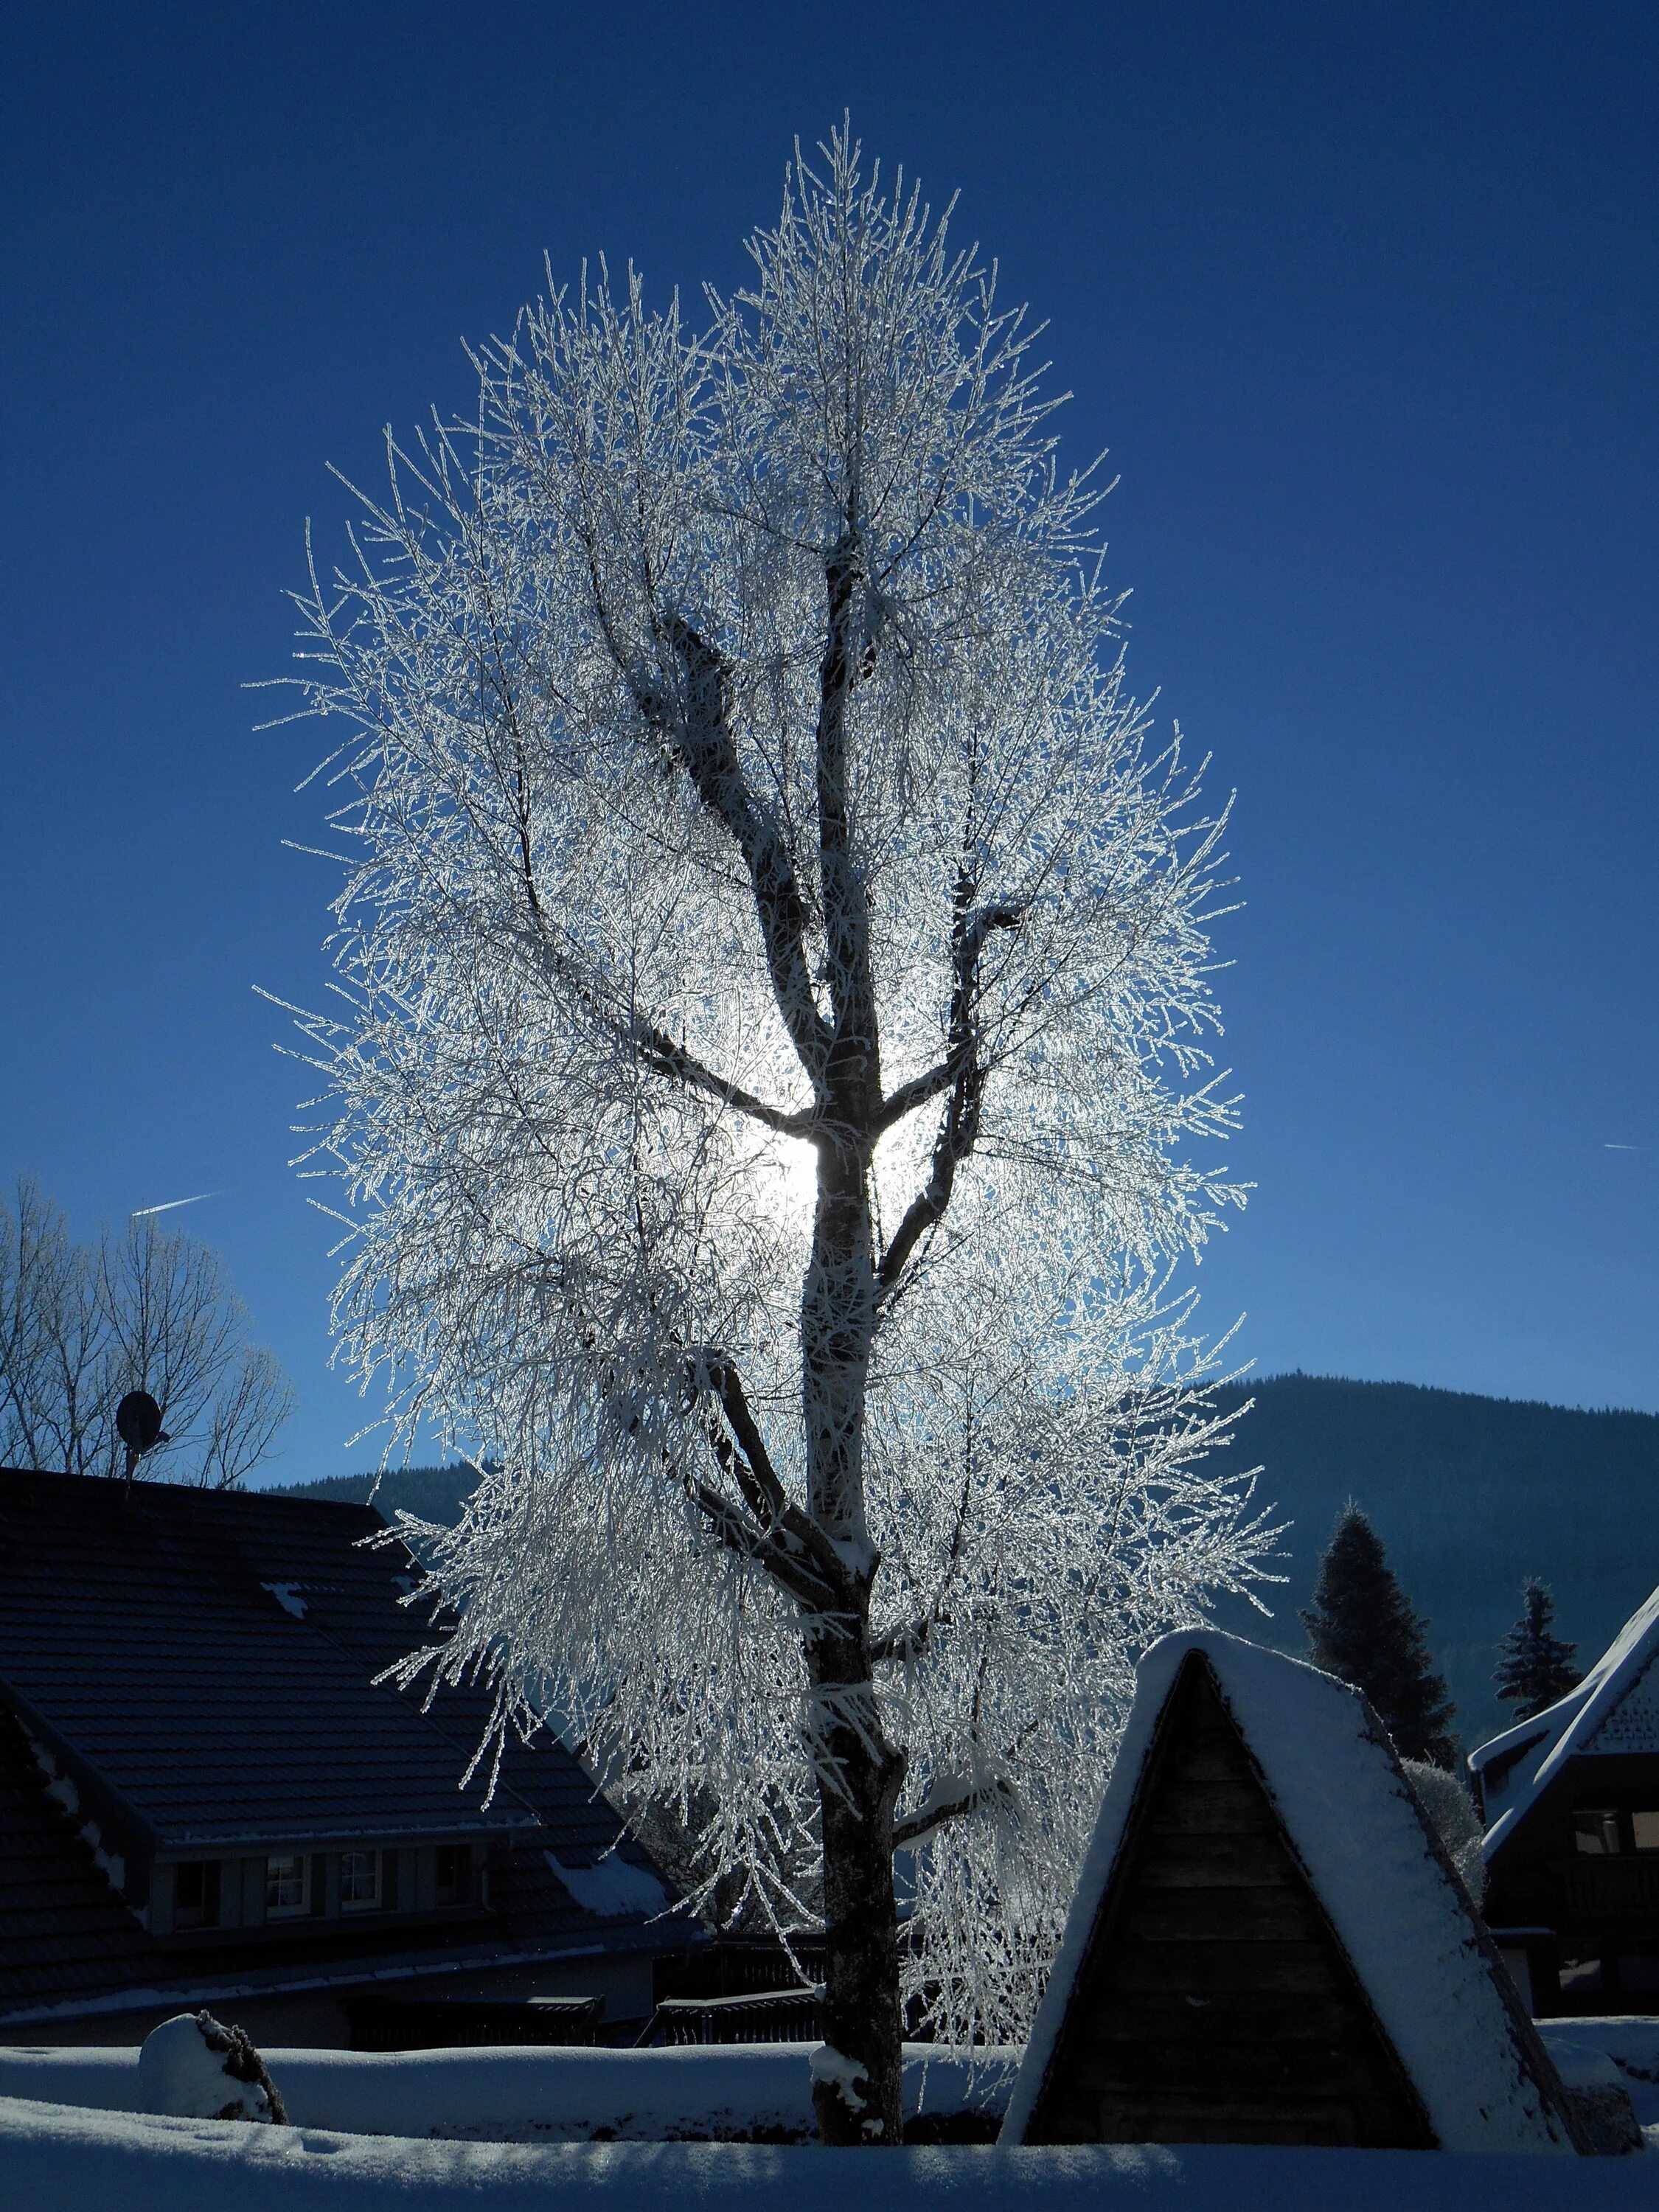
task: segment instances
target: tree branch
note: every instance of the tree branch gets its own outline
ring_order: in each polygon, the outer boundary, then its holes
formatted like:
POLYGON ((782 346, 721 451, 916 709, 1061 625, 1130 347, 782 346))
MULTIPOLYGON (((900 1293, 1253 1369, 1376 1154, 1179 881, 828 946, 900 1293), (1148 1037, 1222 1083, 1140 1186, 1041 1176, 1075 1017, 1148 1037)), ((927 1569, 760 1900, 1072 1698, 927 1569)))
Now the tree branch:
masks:
POLYGON ((828 606, 816 737, 817 791, 826 965, 834 1015, 833 1052, 855 1096, 846 1102, 858 1109, 861 1127, 879 1099, 879 1060, 867 896, 853 855, 848 800, 848 705, 861 665, 862 643, 856 618, 858 587, 864 578, 863 553, 855 526, 850 526, 824 564, 828 606))
MULTIPOLYGON (((972 889, 965 868, 957 879, 953 953, 954 986, 948 1027, 950 1050, 943 1067, 916 1081, 950 1086, 950 1096, 933 1148, 928 1182, 909 1206, 878 1266, 878 1293, 890 1296, 921 1239, 945 1216, 953 1192, 956 1172, 978 1140, 985 1073, 978 1057, 975 1012, 979 965, 986 940, 993 931, 1018 928, 1025 909, 1017 902, 997 902, 970 911, 967 902, 972 889)), ((913 1086, 908 1085, 894 1094, 889 1107, 913 1086)))
POLYGON ((809 1133, 814 1119, 811 1109, 789 1111, 776 1107, 710 1068, 644 1018, 635 1016, 630 1025, 632 1039, 654 1072, 714 1097, 781 1134, 804 1137, 809 1133))
POLYGON ((636 702, 665 748, 684 769, 703 805, 736 841, 748 870, 775 997, 797 1054, 816 1087, 821 1085, 830 1034, 817 1007, 805 954, 805 910, 788 850, 775 823, 755 805, 744 776, 730 726, 730 680, 725 659, 680 617, 674 615, 663 624, 664 637, 680 656, 685 673, 684 712, 677 719, 662 696, 635 684, 636 702))
POLYGON ((847 1596, 845 1565, 817 1522, 790 1498, 772 1463, 764 1438, 756 1421, 734 1365, 723 1354, 707 1355, 693 1370, 692 1388, 706 1385, 718 1399, 730 1437, 711 1428, 710 1439, 718 1456, 743 1491, 747 1504, 769 1538, 780 1544, 819 1587, 820 1601, 843 1603, 847 1596))
POLYGON ((1007 1801, 1012 1794, 1006 1780, 1000 1778, 988 1783, 966 1785, 956 1794, 925 1803, 912 1814, 894 1823, 892 1847, 895 1850, 912 1845, 949 1822, 996 1802, 1007 1801))
POLYGON ((955 1079, 956 1070, 951 1060, 948 1059, 901 1085, 883 1103, 878 1118, 878 1132, 884 1133, 914 1111, 948 1089, 955 1079))
POLYGON ((555 943, 528 868, 526 854, 526 895, 531 911, 536 953, 611 1032, 617 1041, 632 1047, 653 1072, 721 1101, 781 1134, 805 1137, 814 1120, 811 1109, 792 1110, 777 1107, 706 1065, 650 1019, 630 1008, 612 1009, 606 1002, 608 994, 580 972, 577 963, 555 943))

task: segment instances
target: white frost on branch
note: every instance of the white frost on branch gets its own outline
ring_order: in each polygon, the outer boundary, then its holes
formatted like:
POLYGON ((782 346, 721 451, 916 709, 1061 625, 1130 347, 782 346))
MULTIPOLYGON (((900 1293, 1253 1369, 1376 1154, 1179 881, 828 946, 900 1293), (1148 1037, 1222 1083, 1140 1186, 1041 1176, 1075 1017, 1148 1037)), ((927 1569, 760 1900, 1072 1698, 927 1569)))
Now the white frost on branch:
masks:
POLYGON ((549 295, 477 356, 477 417, 390 453, 391 490, 363 503, 353 565, 305 597, 307 707, 339 725, 331 833, 353 856, 336 908, 337 1012, 302 1019, 327 1091, 307 1164, 337 1178, 346 1253, 333 1310, 343 1358, 389 1389, 396 1437, 432 1423, 488 1468, 460 1525, 425 1540, 456 1635, 408 1669, 494 1680, 501 1728, 551 1714, 625 1802, 665 1808, 696 1841, 704 1894, 799 1930, 814 1924, 821 1808, 890 1758, 898 1831, 925 1806, 905 1976, 947 2037, 1002 2040, 1023 2033, 1058 1932, 1142 1648, 1263 1577, 1273 1532, 1210 1455, 1229 1436, 1200 1387, 1217 1370, 1172 1275, 1243 1196, 1207 1156, 1236 1119, 1217 1068, 1209 925, 1224 908, 1221 813, 1127 688, 1092 518, 1097 488, 1060 470, 1029 324, 911 191, 884 197, 842 136, 819 174, 798 163, 778 227, 755 238, 751 288, 710 304, 702 331, 605 276, 549 295), (828 1680, 830 1646, 868 1661, 828 1680))

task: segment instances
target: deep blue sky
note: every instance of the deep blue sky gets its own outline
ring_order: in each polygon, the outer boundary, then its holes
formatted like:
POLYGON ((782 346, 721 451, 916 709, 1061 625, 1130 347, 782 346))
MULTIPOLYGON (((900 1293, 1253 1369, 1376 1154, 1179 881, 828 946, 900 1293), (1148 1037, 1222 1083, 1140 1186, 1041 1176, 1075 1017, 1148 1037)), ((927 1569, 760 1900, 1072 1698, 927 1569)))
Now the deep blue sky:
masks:
POLYGON ((1249 1102, 1237 1163, 1260 1194, 1202 1278, 1212 1325, 1247 1314, 1241 1349, 1256 1362, 1573 1401, 1659 1407, 1656 1054, 1656 268, 1659 19, 1651 6, 1272 5, 781 7, 74 6, 13 5, 0 61, 7 268, 0 726, 7 822, 0 892, 0 1173, 34 1170, 85 1230, 139 1205, 222 1188, 178 1219, 217 1243, 301 1395, 279 1477, 338 1471, 357 1407, 325 1368, 328 1236, 284 1164, 302 1072, 274 1054, 282 1024, 252 986, 316 1002, 329 870, 280 848, 317 834, 307 730, 251 736, 261 702, 238 686, 284 669, 306 514, 333 550, 344 507, 324 464, 372 473, 380 426, 466 403, 461 337, 501 327, 551 263, 633 255, 656 287, 737 278, 744 231, 774 214, 792 137, 818 137, 848 103, 868 146, 918 172, 1049 322, 1073 454, 1112 447, 1111 574, 1133 590, 1130 664, 1239 793, 1234 849, 1249 907, 1224 928, 1230 1052, 1249 1102))

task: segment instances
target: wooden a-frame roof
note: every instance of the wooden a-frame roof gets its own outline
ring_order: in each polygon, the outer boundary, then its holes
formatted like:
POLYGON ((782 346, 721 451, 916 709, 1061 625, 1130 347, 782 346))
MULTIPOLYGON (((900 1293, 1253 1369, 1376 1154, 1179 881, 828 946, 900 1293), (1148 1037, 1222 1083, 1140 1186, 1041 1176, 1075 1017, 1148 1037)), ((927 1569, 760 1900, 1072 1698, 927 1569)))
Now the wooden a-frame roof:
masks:
POLYGON ((1167 1637, 1142 1660, 1135 1705, 1003 2132, 1004 2142, 1212 2142, 1548 2152, 1581 2147, 1559 2078, 1382 1728, 1359 1693, 1308 1666, 1211 1631, 1167 1637))

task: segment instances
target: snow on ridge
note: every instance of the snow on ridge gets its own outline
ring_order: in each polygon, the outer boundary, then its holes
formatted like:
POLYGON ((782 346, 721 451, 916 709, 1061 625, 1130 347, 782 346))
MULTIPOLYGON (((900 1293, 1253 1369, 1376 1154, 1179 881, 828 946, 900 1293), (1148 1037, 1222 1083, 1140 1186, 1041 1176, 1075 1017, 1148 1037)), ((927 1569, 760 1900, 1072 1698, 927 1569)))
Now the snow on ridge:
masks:
POLYGON ((1614 1724, 1620 1710, 1638 1693, 1659 1650, 1659 1589, 1656 1588, 1581 1681, 1553 1705, 1504 1730, 1469 1753, 1468 1765, 1481 1779, 1490 1826, 1483 1847, 1489 1860, 1572 1757, 1594 1750, 1605 1731, 1608 1753, 1659 1748, 1659 1711, 1650 1696, 1644 1698, 1638 1739, 1614 1724), (1486 1778, 1493 1767, 1500 1768, 1501 1777, 1486 1778))

